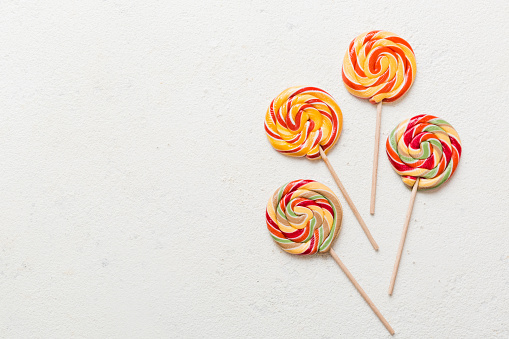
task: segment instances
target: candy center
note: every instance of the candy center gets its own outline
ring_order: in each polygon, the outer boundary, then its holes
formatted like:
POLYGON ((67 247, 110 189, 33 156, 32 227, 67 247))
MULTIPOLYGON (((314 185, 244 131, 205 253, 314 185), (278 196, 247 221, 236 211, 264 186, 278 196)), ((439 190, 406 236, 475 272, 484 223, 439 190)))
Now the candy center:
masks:
POLYGON ((294 242, 303 243, 307 242, 314 236, 318 242, 318 246, 329 236, 331 227, 333 223, 333 211, 329 201, 323 196, 312 191, 298 190, 284 196, 280 201, 277 211, 277 222, 279 228, 286 238, 294 242))

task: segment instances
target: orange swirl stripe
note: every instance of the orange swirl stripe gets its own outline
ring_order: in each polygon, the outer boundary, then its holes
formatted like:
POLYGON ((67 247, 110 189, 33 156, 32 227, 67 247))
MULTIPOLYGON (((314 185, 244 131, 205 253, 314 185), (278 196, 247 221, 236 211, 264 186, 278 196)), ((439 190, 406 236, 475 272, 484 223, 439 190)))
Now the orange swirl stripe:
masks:
POLYGON ((271 102, 265 117, 265 130, 269 141, 276 150, 287 155, 297 157, 305 156, 310 159, 320 159, 319 149, 320 145, 326 153, 336 144, 342 129, 342 114, 340 108, 330 94, 318 88, 312 87, 293 87, 285 90, 271 102))
POLYGON ((395 171, 402 176, 403 183, 412 187, 419 176, 419 189, 429 189, 438 187, 450 179, 458 165, 462 150, 460 138, 455 129, 447 121, 431 115, 418 115, 401 123, 392 131, 387 140, 386 147, 388 158, 395 171))
POLYGON ((295 180, 279 188, 273 195, 267 205, 266 214, 267 227, 274 241, 285 251, 292 254, 306 255, 329 251, 334 240, 340 232, 342 217, 342 210, 340 202, 334 193, 327 186, 312 180, 295 180))
POLYGON ((343 60, 342 74, 343 82, 350 93, 358 97, 368 99, 375 104, 382 101, 391 102, 401 97, 410 87, 414 80, 416 72, 416 62, 413 50, 408 42, 393 33, 385 31, 371 31, 360 35, 351 42, 343 60))

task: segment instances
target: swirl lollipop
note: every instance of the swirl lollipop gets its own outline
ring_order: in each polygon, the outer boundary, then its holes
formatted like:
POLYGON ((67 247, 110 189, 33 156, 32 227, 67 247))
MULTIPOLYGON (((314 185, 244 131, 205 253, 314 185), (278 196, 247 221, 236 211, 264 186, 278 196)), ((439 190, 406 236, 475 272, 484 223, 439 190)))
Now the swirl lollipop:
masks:
POLYGON ((351 42, 343 61, 342 74, 343 81, 348 91, 355 96, 369 100, 372 104, 377 104, 377 115, 373 165, 370 213, 374 215, 375 205, 376 187, 381 119, 382 102, 392 102, 401 97, 410 87, 414 81, 416 70, 416 65, 414 53, 410 45, 405 40, 394 34, 386 31, 371 31, 360 35, 351 42))
POLYGON ((418 189, 429 189, 438 187, 451 178, 458 165, 462 150, 459 136, 453 127, 445 121, 437 117, 429 115, 418 115, 399 124, 390 134, 386 143, 387 154, 390 162, 395 171, 401 176, 403 181, 407 186, 412 187, 412 193, 400 242, 388 294, 392 295, 405 240, 416 195, 418 189))
POLYGON ((296 157, 301 157, 305 156, 309 159, 323 159, 346 200, 375 250, 378 250, 378 246, 354 204, 326 156, 327 152, 336 144, 342 129, 342 114, 340 108, 330 94, 318 88, 312 87, 293 87, 285 90, 271 102, 265 117, 265 130, 269 141, 276 150, 283 154, 296 157))
POLYGON ((342 219, 342 207, 336 195, 326 186, 313 180, 295 180, 278 188, 267 204, 266 215, 266 221, 267 227, 274 241, 285 251, 292 254, 306 255, 329 252, 333 258, 390 333, 395 334, 392 328, 334 251, 331 246, 340 231, 342 219))

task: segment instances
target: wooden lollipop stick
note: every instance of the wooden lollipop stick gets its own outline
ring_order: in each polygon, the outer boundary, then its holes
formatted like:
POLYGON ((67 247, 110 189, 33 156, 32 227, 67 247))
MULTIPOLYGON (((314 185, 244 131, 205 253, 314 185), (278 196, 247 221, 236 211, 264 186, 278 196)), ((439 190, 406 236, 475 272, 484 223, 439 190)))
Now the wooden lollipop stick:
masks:
POLYGON ((418 177, 413 187, 411 195, 410 201, 407 212, 404 227, 399 246, 395 264, 393 270, 390 285, 388 292, 389 295, 392 295, 399 266, 407 233, 415 200, 419 182, 420 178, 418 177))
POLYGON ((320 154, 322 158, 325 163, 338 186, 343 195, 353 212, 362 228, 369 240, 375 250, 380 249, 376 242, 373 238, 369 230, 357 209, 340 180, 329 161, 326 155, 321 146, 319 148, 320 154))
POLYGON ((372 184, 371 191, 370 210, 370 214, 374 215, 375 209, 376 187, 377 179, 378 159, 379 155, 379 151, 380 131, 381 121, 382 101, 377 104, 377 113, 376 126, 375 139, 374 152, 373 161, 372 184))
POLYGON ((393 329, 366 293, 358 283, 343 263, 339 258, 334 250, 330 248, 330 253, 333 258, 343 271, 348 278, 358 291, 367 303, 383 324, 392 336, 395 333, 393 329))

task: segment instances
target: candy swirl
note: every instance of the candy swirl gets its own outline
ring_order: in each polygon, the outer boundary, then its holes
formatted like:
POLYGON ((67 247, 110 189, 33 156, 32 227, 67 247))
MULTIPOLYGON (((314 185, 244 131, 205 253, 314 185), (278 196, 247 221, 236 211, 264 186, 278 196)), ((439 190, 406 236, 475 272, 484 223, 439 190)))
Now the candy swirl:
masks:
POLYGON ((340 232, 342 217, 342 210, 340 202, 334 193, 326 186, 313 180, 295 180, 283 186, 276 191, 268 203, 266 211, 266 221, 268 229, 276 243, 285 251, 292 254, 306 255, 329 251, 334 240, 340 232))
POLYGON ((270 142, 277 151, 290 156, 299 157, 305 156, 309 159, 320 159, 319 149, 320 145, 326 154, 334 146, 338 139, 342 128, 342 114, 340 108, 330 94, 318 88, 312 87, 292 87, 284 91, 272 101, 267 111, 265 119, 265 131, 270 142))
POLYGON ((386 147, 388 158, 395 171, 401 176, 404 183, 412 188, 418 176, 420 177, 418 189, 429 189, 438 187, 448 180, 456 170, 462 151, 460 139, 455 129, 447 122, 437 117, 429 115, 418 115, 401 123, 392 131, 387 140, 386 147))
POLYGON ((368 99, 375 104, 382 101, 391 102, 401 97, 410 87, 414 80, 416 72, 416 64, 414 52, 408 42, 394 34, 386 31, 371 31, 360 35, 351 42, 343 61, 342 76, 345 86, 350 93, 358 97, 368 99))

